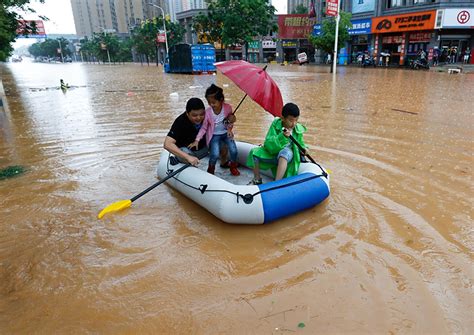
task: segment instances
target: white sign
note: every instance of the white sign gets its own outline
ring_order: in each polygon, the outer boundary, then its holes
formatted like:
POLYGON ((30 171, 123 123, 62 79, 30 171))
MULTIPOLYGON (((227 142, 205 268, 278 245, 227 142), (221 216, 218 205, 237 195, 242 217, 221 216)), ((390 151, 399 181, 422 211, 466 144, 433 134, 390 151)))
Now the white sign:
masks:
POLYGON ((262 47, 263 49, 276 48, 276 42, 272 40, 265 40, 263 41, 262 42, 262 47))
POLYGON ((461 28, 472 29, 474 26, 474 8, 463 8, 459 9, 443 9, 444 13, 442 21, 442 27, 445 28, 449 27, 454 28, 461 28))
POLYGON ((297 55, 298 59, 298 60, 300 63, 304 63, 307 62, 307 55, 304 51, 303 53, 301 53, 297 55))

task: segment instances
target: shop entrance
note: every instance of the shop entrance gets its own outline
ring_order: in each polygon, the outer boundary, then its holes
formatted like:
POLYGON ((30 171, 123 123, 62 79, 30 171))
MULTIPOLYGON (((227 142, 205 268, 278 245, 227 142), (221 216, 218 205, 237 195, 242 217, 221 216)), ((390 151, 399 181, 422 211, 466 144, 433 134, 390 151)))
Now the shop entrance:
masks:
POLYGON ((445 38, 441 37, 440 45, 439 47, 441 51, 441 55, 440 62, 448 62, 448 56, 451 55, 452 57, 452 51, 450 54, 450 50, 454 47, 456 50, 455 56, 456 58, 454 62, 462 62, 462 58, 466 50, 469 45, 469 39, 452 39, 448 37, 445 38))

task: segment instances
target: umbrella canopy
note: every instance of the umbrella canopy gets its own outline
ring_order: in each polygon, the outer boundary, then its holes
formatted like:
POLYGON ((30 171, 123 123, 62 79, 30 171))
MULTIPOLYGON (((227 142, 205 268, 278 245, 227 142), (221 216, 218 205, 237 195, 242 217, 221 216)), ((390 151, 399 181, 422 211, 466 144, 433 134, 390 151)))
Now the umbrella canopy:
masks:
POLYGON ((274 116, 281 116, 281 112, 283 107, 283 102, 280 90, 277 85, 264 69, 242 60, 231 60, 233 61, 228 61, 216 63, 215 65, 222 73, 230 79, 253 100, 274 116))

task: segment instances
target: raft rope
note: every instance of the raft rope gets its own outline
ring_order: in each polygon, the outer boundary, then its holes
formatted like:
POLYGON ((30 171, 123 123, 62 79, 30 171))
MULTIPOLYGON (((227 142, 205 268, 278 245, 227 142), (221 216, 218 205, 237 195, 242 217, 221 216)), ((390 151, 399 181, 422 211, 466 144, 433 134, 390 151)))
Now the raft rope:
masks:
MULTIPOLYGON (((208 189, 208 184, 202 184, 198 187, 186 183, 179 179, 175 175, 173 178, 182 184, 192 189, 200 191, 202 195, 206 192, 213 192, 228 193, 236 196, 236 202, 239 203, 239 198, 243 199, 244 203, 248 204, 252 203, 255 196, 265 192, 272 191, 277 189, 284 188, 299 184, 314 179, 322 177, 327 177, 327 174, 324 173, 319 175, 315 175, 296 181, 287 184, 271 187, 267 189, 256 192, 252 194, 248 193, 246 194, 242 194, 239 192, 235 192, 227 190, 221 189, 215 189, 217 190, 208 189)), ((170 169, 170 164, 175 165, 180 162, 173 156, 169 156, 167 163, 167 174, 172 173, 174 169, 170 169)), ((325 170, 321 169, 323 172, 325 170)))

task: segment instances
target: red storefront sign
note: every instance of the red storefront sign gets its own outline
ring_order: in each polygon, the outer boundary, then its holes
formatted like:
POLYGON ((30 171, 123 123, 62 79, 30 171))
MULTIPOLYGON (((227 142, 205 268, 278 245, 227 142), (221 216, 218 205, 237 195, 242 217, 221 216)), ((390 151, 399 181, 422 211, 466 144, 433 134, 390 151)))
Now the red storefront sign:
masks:
POLYGON ((416 42, 429 42, 431 38, 431 33, 429 32, 422 32, 420 33, 413 33, 409 34, 409 43, 416 42))
POLYGON ((338 0, 327 0, 327 2, 326 15, 331 16, 337 16, 338 14, 338 0))
POLYGON ((400 48, 400 58, 399 65, 403 65, 404 63, 405 49, 406 33, 402 34, 402 40, 400 48))
POLYGON ((156 36, 156 42, 159 43, 164 43, 166 42, 166 38, 164 33, 158 33, 156 36))
POLYGON ((398 36, 384 36, 382 39, 382 44, 401 44, 403 39, 401 35, 396 35, 398 36))
POLYGON ((279 39, 304 39, 308 37, 313 31, 313 27, 315 23, 315 18, 310 18, 305 14, 291 14, 287 15, 278 15, 278 28, 279 26, 278 35, 279 39))
POLYGON ((428 54, 428 60, 431 62, 433 58, 434 50, 433 48, 430 48, 428 54))

